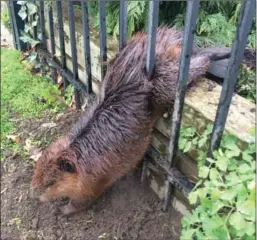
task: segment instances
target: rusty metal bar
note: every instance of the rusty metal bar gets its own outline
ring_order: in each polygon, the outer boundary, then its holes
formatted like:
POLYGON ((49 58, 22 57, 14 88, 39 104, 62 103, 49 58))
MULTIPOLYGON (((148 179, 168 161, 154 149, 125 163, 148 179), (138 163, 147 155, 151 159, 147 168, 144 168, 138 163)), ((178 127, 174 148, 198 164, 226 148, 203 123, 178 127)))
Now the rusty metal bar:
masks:
MULTIPOLYGON (((74 15, 73 0, 68 0, 68 12, 69 22, 70 36, 71 52, 72 56, 73 72, 74 79, 78 80, 78 71, 77 52, 76 44, 75 27, 75 20, 74 15)), ((78 89, 74 89, 76 108, 77 109, 81 109, 80 94, 78 89)))
POLYGON ((45 22, 45 17, 44 13, 45 9, 44 6, 44 2, 42 1, 39 2, 40 16, 40 25, 41 37, 41 41, 42 47, 45 51, 46 49, 46 37, 45 22))
POLYGON ((92 80, 91 65, 91 61, 90 42, 90 36, 88 14, 88 8, 86 0, 82 0, 81 4, 82 12, 83 30, 83 34, 84 50, 85 68, 85 75, 87 78, 87 84, 88 94, 92 93, 92 80))
POLYGON ((10 7, 10 15, 13 28, 14 38, 16 50, 17 49, 21 51, 22 49, 20 37, 20 33, 18 28, 18 24, 17 20, 18 14, 16 14, 17 2, 13 1, 15 0, 10 0, 8 3, 8 7, 10 7))
MULTIPOLYGON (((54 33, 53 16, 53 11, 52 6, 49 6, 48 13, 49 32, 50 44, 50 46, 52 57, 55 57, 56 52, 55 51, 55 42, 54 33)), ((51 73, 52 81, 55 85, 57 82, 57 73, 55 68, 51 67, 51 73)))
POLYGON ((120 7, 119 24, 119 48, 120 50, 125 47, 127 38, 127 5, 126 0, 120 0, 120 7))
POLYGON ((100 20, 100 52, 101 70, 101 81, 103 81, 106 71, 107 52, 107 48, 106 29, 106 0, 99 0, 99 4, 100 20))
POLYGON ((224 129, 232 98, 234 91, 237 79, 240 64, 243 60, 245 48, 247 44, 248 36, 251 30, 253 20, 256 10, 256 0, 244 0, 241 7, 238 23, 236 34, 232 47, 231 54, 227 71, 224 81, 221 94, 217 112, 214 124, 213 133, 212 131, 210 146, 208 152, 208 156, 212 158, 213 151, 219 147, 221 139, 224 129))
MULTIPOLYGON (((156 35, 158 23, 159 5, 159 0, 154 0, 149 2, 149 10, 148 27, 148 31, 147 48, 146 65, 146 69, 149 80, 150 79, 154 68, 155 62, 155 55, 156 35)), ((145 159, 144 158, 143 163, 141 175, 141 183, 146 178, 147 160, 145 159)))
POLYGON ((149 10, 148 29, 148 33, 147 48, 146 65, 146 69, 149 79, 151 76, 154 68, 155 62, 155 53, 156 37, 156 33, 158 24, 159 4, 159 0, 154 0, 149 2, 149 10))
MULTIPOLYGON (((174 104, 174 108, 172 118, 171 131, 170 136, 171 136, 169 144, 169 155, 168 159, 170 168, 174 167, 176 163, 175 158, 176 160, 176 154, 178 146, 179 134, 181 124, 182 114, 183 109, 186 90, 189 72, 190 59, 192 52, 193 43, 199 6, 199 0, 189 0, 187 3, 186 20, 183 38, 183 44, 180 62, 180 68, 178 77, 178 81, 175 100, 174 104)), ((164 200, 163 211, 167 211, 168 207, 170 203, 171 197, 173 190, 172 184, 168 183, 167 185, 165 198, 164 200)))
POLYGON ((9 19, 10 19, 11 30, 13 38, 13 47, 16 49, 18 49, 16 42, 16 34, 14 26, 14 21, 13 19, 11 7, 13 7, 11 4, 11 0, 8 0, 7 4, 8 10, 9 19))
MULTIPOLYGON (((60 46, 61 60, 61 64, 63 69, 66 69, 66 58, 65 45, 64 36, 63 19, 62 6, 62 2, 57 0, 56 2, 57 16, 58 29, 59 41, 60 46)), ((67 80, 63 75, 62 77, 63 85, 64 89, 66 89, 68 85, 69 82, 67 80)))

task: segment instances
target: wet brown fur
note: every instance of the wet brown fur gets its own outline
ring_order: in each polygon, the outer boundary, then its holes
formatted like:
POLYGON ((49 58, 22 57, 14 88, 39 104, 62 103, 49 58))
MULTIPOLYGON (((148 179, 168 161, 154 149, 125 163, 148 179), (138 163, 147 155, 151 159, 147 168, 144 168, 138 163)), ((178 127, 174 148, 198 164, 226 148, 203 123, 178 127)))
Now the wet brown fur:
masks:
MULTIPOLYGON (((38 160, 31 186, 41 195, 41 200, 48 200, 66 196, 73 200, 77 201, 98 196, 108 187, 121 176, 136 167, 146 151, 151 139, 152 126, 164 107, 173 103, 175 96, 182 42, 182 33, 172 28, 162 27, 157 30, 156 63, 152 78, 148 79, 145 71, 146 55, 146 34, 142 33, 136 34, 127 45, 114 59, 109 62, 106 76, 101 87, 99 98, 94 104, 75 125, 70 134, 56 142, 43 152, 42 157, 38 160), (75 166, 76 171, 71 173, 61 170, 58 163, 62 160, 67 161, 75 166)), ((192 82, 204 74, 208 67, 210 62, 206 56, 198 56, 195 51, 190 64, 189 82, 192 82)))

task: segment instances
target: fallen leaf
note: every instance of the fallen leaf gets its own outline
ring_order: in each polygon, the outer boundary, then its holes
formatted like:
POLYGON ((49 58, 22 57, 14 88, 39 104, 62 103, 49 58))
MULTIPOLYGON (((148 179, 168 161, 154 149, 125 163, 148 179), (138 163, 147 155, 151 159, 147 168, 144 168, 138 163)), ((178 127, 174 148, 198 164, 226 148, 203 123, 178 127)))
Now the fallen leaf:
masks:
POLYGON ((62 77, 60 73, 58 72, 57 78, 57 82, 58 84, 62 82, 62 77))
POLYGON ((26 139, 24 149, 28 152, 29 158, 35 160, 33 161, 37 161, 40 157, 42 153, 41 152, 41 148, 39 148, 36 146, 32 145, 32 141, 30 139, 26 139))
POLYGON ((51 123, 45 123, 41 125, 41 127, 46 128, 52 128, 56 126, 57 126, 57 124, 53 122, 49 122, 51 123))
POLYGON ((105 233, 101 234, 99 237, 98 235, 98 239, 104 239, 108 236, 106 235, 108 234, 105 233))
POLYGON ((2 190, 1 193, 2 194, 8 189, 6 188, 2 190))
POLYGON ((31 156, 30 155, 30 159, 34 160, 35 161, 39 161, 37 160, 41 157, 42 153, 43 152, 40 152, 38 153, 31 156))
POLYGON ((21 140, 21 138, 19 136, 15 135, 9 135, 8 134, 7 139, 13 142, 19 143, 21 140))

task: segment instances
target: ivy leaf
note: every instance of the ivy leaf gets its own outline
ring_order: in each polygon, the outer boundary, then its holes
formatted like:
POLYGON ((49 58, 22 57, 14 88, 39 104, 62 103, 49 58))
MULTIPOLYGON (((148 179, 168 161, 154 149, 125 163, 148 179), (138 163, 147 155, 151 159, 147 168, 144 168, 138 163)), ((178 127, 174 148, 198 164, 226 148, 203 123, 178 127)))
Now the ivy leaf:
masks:
POLYGON ((236 173, 235 172, 231 172, 226 176, 225 177, 225 178, 227 182, 227 184, 226 182, 227 186, 234 186, 240 182, 240 180, 236 173))
POLYGON ((214 201, 219 199, 222 193, 218 188, 212 188, 211 193, 211 199, 214 200, 214 201))
POLYGON ((17 1, 17 4, 20 5, 25 5, 26 3, 24 0, 22 1, 17 1))
POLYGON ((193 144, 196 145, 197 145, 197 143, 199 139, 198 137, 195 137, 192 141, 193 144))
POLYGON ((22 6, 22 7, 18 13, 18 15, 22 18, 20 19, 25 20, 27 17, 26 7, 22 6))
POLYGON ((236 186, 234 188, 237 193, 237 201, 239 201, 243 202, 247 199, 248 195, 248 193, 247 188, 243 185, 245 184, 240 183, 242 184, 239 184, 236 186))
POLYGON ((180 239, 183 240, 193 239, 193 235, 196 231, 196 229, 189 229, 182 231, 182 233, 180 239))
POLYGON ((253 221, 255 217, 255 201, 248 200, 244 202, 239 202, 236 204, 238 212, 239 212, 245 215, 252 216, 253 221))
POLYGON ((216 162, 216 165, 221 171, 226 172, 228 165, 229 161, 230 160, 225 157, 219 157, 216 162))
POLYGON ((249 236, 251 236, 255 235, 256 230, 255 225, 255 223, 246 221, 245 224, 245 231, 246 229, 245 233, 249 236))
POLYGON ((31 23, 32 27, 38 26, 37 25, 37 21, 34 21, 31 23))
POLYGON ((241 151, 236 145, 235 145, 233 150, 226 150, 225 153, 228 159, 229 158, 238 157, 240 155, 241 151))
POLYGON ((238 167, 237 162, 238 164, 238 161, 234 159, 229 159, 229 163, 228 168, 229 171, 233 171, 237 169, 238 167))
POLYGON ((242 155, 243 160, 245 160, 247 162, 251 162, 253 159, 253 157, 246 152, 243 152, 242 155))
POLYGON ((37 13, 38 10, 37 5, 31 2, 27 2, 26 6, 27 6, 29 14, 32 15, 36 13, 37 13))
POLYGON ((217 239, 225 239, 223 240, 231 239, 231 238, 229 234, 229 232, 226 226, 224 225, 222 226, 212 230, 213 234, 213 236, 217 237, 217 239))
POLYGON ((256 148, 255 144, 251 144, 249 145, 248 146, 248 147, 244 152, 248 154, 251 154, 256 153, 256 148))
POLYGON ((213 205, 213 201, 206 198, 202 198, 204 199, 201 199, 201 206, 205 209, 212 209, 213 205))
POLYGON ((218 216, 219 215, 215 215, 211 218, 207 218, 202 222, 203 229, 205 233, 208 237, 207 239, 215 239, 219 240, 220 238, 217 237, 213 232, 214 229, 217 229, 224 225, 224 223, 223 219, 218 216))
POLYGON ((196 191, 190 193, 188 198, 191 205, 192 203, 192 205, 196 204, 198 196, 198 192, 196 191))
POLYGON ((201 148, 205 145, 208 139, 207 136, 204 136, 203 138, 198 141, 198 147, 201 148))
POLYGON ((230 225, 234 227, 235 229, 239 231, 245 228, 245 223, 246 223, 244 218, 243 215, 238 212, 233 212, 235 213, 232 213, 229 219, 229 221, 230 225))
POLYGON ((211 210, 211 215, 213 215, 217 213, 220 209, 224 207, 224 203, 222 201, 218 200, 214 202, 213 205, 212 209, 211 210))
POLYGON ((199 173, 198 174, 199 178, 207 178, 208 175, 210 170, 208 167, 204 166, 203 166, 199 168, 199 173))
POLYGON ((211 168, 210 173, 210 180, 213 180, 211 181, 219 179, 219 174, 216 168, 211 168))
POLYGON ((232 201, 232 199, 234 199, 237 194, 237 191, 234 189, 230 189, 225 191, 221 194, 220 199, 228 201, 232 201))
POLYGON ((187 139, 183 138, 185 139, 180 139, 179 142, 179 149, 182 150, 184 149, 187 142, 187 139))
POLYGON ((183 150, 184 153, 188 152, 191 148, 192 144, 192 142, 190 141, 188 142, 187 142, 184 149, 183 150))
POLYGON ((250 166, 248 164, 244 163, 245 164, 240 165, 238 169, 238 172, 242 174, 246 173, 250 171, 252 171, 252 170, 250 166))
POLYGON ((31 27, 27 24, 25 24, 24 32, 25 30, 26 34, 27 32, 28 34, 31 29, 31 27))
POLYGON ((237 145, 237 137, 233 135, 229 135, 231 134, 223 136, 221 143, 221 146, 226 149, 234 150, 236 145, 237 145))

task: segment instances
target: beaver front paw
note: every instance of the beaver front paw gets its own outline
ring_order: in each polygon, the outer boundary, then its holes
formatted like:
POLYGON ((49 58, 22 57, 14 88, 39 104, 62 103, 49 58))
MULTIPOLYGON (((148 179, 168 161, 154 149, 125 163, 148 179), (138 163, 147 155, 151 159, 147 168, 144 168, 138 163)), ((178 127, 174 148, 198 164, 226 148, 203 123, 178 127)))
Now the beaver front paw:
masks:
POLYGON ((70 203, 67 204, 67 205, 60 207, 58 207, 59 211, 63 214, 61 215, 68 216, 69 216, 73 214, 78 212, 80 209, 77 208, 70 203))

